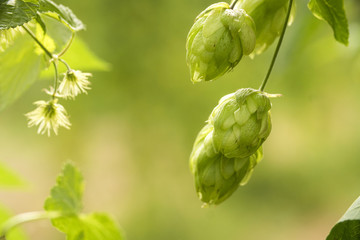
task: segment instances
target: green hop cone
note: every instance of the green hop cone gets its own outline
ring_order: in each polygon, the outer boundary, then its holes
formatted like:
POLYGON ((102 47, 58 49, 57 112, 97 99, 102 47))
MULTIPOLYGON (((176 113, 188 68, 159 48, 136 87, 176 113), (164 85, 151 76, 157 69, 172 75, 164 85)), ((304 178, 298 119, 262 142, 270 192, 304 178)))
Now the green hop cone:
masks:
MULTIPOLYGON (((256 27, 256 46, 253 54, 260 54, 268 48, 281 33, 286 17, 287 11, 289 4, 289 0, 239 0, 233 9, 244 9, 251 17, 255 23, 256 27)), ((293 5, 292 9, 291 16, 289 20, 289 26, 292 22, 295 14, 295 8, 293 5)))
POLYGON ((216 152, 213 141, 213 126, 209 123, 199 133, 195 142, 190 158, 190 166, 195 179, 195 184, 196 190, 201 201, 205 203, 205 206, 211 204, 219 204, 232 195, 239 185, 245 185, 251 177, 254 168, 263 156, 261 146, 257 152, 249 157, 243 158, 227 158, 221 152, 216 152))
POLYGON ((234 93, 228 95, 222 98, 214 109, 209 118, 208 123, 214 127, 213 135, 214 147, 217 151, 222 153, 225 157, 230 158, 238 157, 243 158, 253 155, 263 143, 269 135, 271 131, 271 120, 270 111, 271 105, 268 94, 254 89, 247 88, 245 89, 240 89, 234 93))
POLYGON ((217 78, 224 74, 236 66, 244 55, 249 55, 255 47, 256 40, 255 33, 255 25, 252 19, 248 16, 244 10, 231 10, 229 4, 222 2, 212 5, 198 15, 188 35, 186 45, 187 63, 190 69, 191 79, 194 82, 209 81, 217 78))

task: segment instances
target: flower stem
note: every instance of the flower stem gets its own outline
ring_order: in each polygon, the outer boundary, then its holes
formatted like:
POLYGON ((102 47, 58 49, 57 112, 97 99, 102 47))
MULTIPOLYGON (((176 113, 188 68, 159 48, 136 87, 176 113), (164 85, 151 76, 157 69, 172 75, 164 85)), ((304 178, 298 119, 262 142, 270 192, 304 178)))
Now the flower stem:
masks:
POLYGON ((270 76, 273 68, 279 51, 283 40, 288 23, 291 12, 291 11, 293 0, 289 0, 289 5, 285 21, 280 37, 274 54, 269 68, 266 76, 259 89, 260 91, 264 91, 265 87, 270 76))
POLYGON ((54 212, 36 211, 38 212, 33 212, 23 213, 15 216, 7 220, 3 225, 2 231, 0 236, 0 240, 5 240, 6 236, 9 232, 11 230, 21 224, 38 220, 56 218, 61 216, 61 212, 54 212))
POLYGON ((71 37, 69 41, 65 47, 58 55, 58 57, 60 57, 66 53, 66 52, 70 47, 72 43, 75 36, 75 32, 73 30, 72 33, 71 37))
POLYGON ((68 71, 71 71, 72 70, 70 66, 68 65, 66 61, 60 58, 59 57, 59 61, 63 63, 66 67, 68 71))
POLYGON ((55 72, 54 81, 54 91, 52 97, 54 99, 55 99, 56 91, 57 93, 58 81, 58 70, 57 63, 57 59, 53 59, 52 63, 53 63, 54 68, 55 72))
MULTIPOLYGON (((57 91, 58 79, 58 69, 57 65, 58 57, 57 55, 53 55, 40 41, 35 35, 27 26, 24 25, 22 26, 25 30, 31 37, 43 50, 49 57, 52 60, 50 60, 53 64, 55 72, 54 83, 54 92, 52 98, 55 99, 56 89, 57 91)), ((72 40, 73 39, 69 40, 72 41, 72 40)), ((68 48, 68 47, 69 46, 65 47, 68 48)), ((2 240, 1 237, 0 240, 2 240)))
POLYGON ((231 3, 230 8, 231 9, 233 9, 238 1, 239 0, 235 0, 231 3))
POLYGON ((24 25, 22 26, 25 30, 35 41, 44 51, 52 60, 53 56, 51 52, 43 45, 35 35, 27 26, 24 25))

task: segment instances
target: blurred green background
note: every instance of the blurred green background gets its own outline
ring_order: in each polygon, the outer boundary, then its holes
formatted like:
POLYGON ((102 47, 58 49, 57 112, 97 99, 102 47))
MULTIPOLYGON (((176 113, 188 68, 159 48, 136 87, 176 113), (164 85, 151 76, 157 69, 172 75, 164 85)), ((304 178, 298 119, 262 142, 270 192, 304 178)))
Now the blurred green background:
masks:
MULTIPOLYGON (((314 240, 325 239, 331 228, 360 193, 360 4, 357 0, 345 1, 351 32, 350 45, 346 48, 335 41, 327 24, 314 18, 306 8, 306 1, 297 1, 297 15, 293 26, 289 28, 267 88, 269 93, 281 93, 284 97, 272 100, 273 131, 264 146, 265 159, 257 166, 250 182, 221 205, 203 210, 194 190, 193 179, 188 167, 188 159, 195 137, 219 99, 224 95, 243 87, 257 88, 265 75, 275 46, 254 59, 244 58, 235 70, 214 82, 192 85, 185 60, 185 39, 196 15, 213 2, 206 0, 188 0, 178 1, 152 0, 124 1, 96 0, 82 1, 58 0, 57 2, 69 6, 86 24, 88 30, 79 34, 96 54, 112 65, 109 72, 93 72, 92 89, 88 95, 79 96, 76 100, 63 102, 71 117, 72 127, 70 131, 61 129, 58 137, 37 135, 35 128, 28 128, 24 114, 32 110, 34 101, 45 98, 41 90, 52 82, 39 81, 19 99, 0 114, 0 160, 24 176, 32 185, 24 191, 0 191, 0 201, 17 213, 42 209, 42 205, 64 161, 73 159, 84 173, 87 184, 84 202, 87 211, 108 211, 118 219, 129 240, 168 240, 229 239, 314 240)), ((64 239, 63 235, 54 230, 46 220, 24 226, 30 239, 64 239)))

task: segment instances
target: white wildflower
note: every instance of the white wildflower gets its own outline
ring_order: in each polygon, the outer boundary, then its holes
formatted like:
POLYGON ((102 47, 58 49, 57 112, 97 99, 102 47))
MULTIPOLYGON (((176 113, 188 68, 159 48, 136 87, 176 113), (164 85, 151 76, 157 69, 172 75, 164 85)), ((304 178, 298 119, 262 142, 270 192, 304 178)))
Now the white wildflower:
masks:
POLYGON ((87 91, 85 91, 90 89, 89 84, 90 86, 90 81, 89 83, 88 78, 93 75, 90 73, 84 73, 80 71, 76 70, 69 70, 65 75, 65 76, 59 86, 58 91, 62 96, 66 98, 70 98, 74 99, 78 94, 83 93, 87 93, 87 91))
POLYGON ((34 111, 27 113, 25 116, 29 119, 28 126, 31 127, 35 125, 38 126, 38 134, 42 134, 47 133, 49 137, 52 129, 57 136, 58 132, 58 128, 63 127, 70 130, 71 123, 70 123, 65 109, 62 105, 57 103, 58 99, 54 99, 49 101, 38 101, 34 103, 38 107, 34 111))

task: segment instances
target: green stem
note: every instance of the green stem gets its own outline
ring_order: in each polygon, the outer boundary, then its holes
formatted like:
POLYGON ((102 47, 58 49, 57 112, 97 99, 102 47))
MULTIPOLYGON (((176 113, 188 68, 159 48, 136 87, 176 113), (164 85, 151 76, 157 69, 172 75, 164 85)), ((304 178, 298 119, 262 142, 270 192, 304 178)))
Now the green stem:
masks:
POLYGON ((269 68, 266 76, 259 89, 260 91, 264 91, 265 87, 270 76, 273 68, 279 51, 283 40, 288 23, 291 12, 291 11, 293 0, 289 0, 289 5, 285 21, 280 37, 278 43, 273 57, 269 68))
POLYGON ((60 58, 59 57, 59 61, 63 63, 66 67, 68 71, 71 71, 72 70, 70 66, 68 65, 66 61, 60 58))
POLYGON ((233 9, 238 1, 239 0, 235 0, 231 3, 230 8, 231 9, 233 9))
MULTIPOLYGON (((51 60, 53 64, 55 72, 54 83, 54 92, 52 96, 53 99, 55 99, 55 95, 57 90, 58 80, 58 68, 57 66, 58 56, 52 54, 40 41, 35 35, 27 26, 24 25, 22 26, 25 30, 32 38, 43 50, 49 57, 51 60)), ((2 240, 1 237, 0 240, 2 240)))
POLYGON ((54 83, 54 92, 52 96, 53 99, 55 99, 55 97, 58 85, 58 70, 57 63, 57 59, 53 59, 53 61, 52 62, 55 70, 54 83))
POLYGON ((54 57, 53 56, 51 52, 43 45, 30 29, 24 25, 22 26, 25 30, 35 41, 44 51, 50 58, 50 59, 54 57))
POLYGON ((37 212, 33 212, 23 213, 15 216, 7 220, 3 225, 2 231, 0 236, 0 240, 5 240, 6 236, 9 232, 11 230, 19 225, 29 222, 36 221, 36 220, 49 219, 56 218, 62 216, 61 213, 57 212, 51 212, 39 211, 37 212))
POLYGON ((72 43, 75 36, 75 32, 73 30, 72 33, 71 37, 69 41, 65 47, 58 55, 58 57, 60 57, 66 53, 66 52, 70 47, 72 43))

